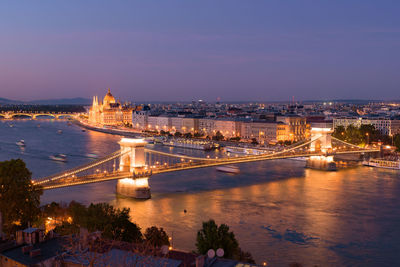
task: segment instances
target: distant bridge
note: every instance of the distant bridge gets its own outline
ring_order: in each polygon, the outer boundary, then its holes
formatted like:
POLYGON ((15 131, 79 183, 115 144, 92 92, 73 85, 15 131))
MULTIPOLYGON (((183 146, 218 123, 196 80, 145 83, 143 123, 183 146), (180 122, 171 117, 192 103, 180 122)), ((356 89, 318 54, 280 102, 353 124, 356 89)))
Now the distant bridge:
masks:
POLYGON ((15 112, 12 111, 8 112, 4 112, 0 113, 0 117, 4 119, 13 119, 17 117, 27 117, 33 119, 37 119, 41 117, 52 117, 55 119, 65 118, 68 117, 72 118, 77 115, 75 114, 77 113, 59 112, 61 113, 55 112, 15 112))
POLYGON ((105 157, 55 175, 35 180, 34 183, 42 186, 44 190, 47 190, 72 186, 114 180, 118 180, 117 187, 117 192, 123 195, 138 198, 150 198, 150 188, 148 184, 148 178, 153 175, 164 173, 216 166, 249 162, 302 157, 309 157, 311 164, 317 164, 318 168, 327 169, 333 164, 333 156, 343 154, 380 152, 380 148, 365 149, 349 143, 344 142, 331 136, 331 130, 317 128, 312 130, 311 138, 279 150, 246 155, 230 154, 226 157, 197 157, 158 151, 145 148, 146 142, 142 139, 132 139, 124 138, 119 142, 121 149, 105 157))

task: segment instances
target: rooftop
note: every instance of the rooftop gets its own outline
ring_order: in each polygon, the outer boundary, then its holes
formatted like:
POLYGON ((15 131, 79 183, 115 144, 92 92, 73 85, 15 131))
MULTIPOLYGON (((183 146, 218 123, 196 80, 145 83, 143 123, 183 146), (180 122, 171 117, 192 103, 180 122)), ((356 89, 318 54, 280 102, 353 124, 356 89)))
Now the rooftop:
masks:
POLYGON ((1 255, 8 258, 20 263, 28 266, 37 264, 46 260, 60 255, 63 249, 62 244, 62 239, 57 238, 33 245, 32 250, 41 249, 41 254, 34 257, 30 257, 29 253, 25 254, 22 251, 22 247, 26 245, 17 246, 9 249, 2 252, 1 255))

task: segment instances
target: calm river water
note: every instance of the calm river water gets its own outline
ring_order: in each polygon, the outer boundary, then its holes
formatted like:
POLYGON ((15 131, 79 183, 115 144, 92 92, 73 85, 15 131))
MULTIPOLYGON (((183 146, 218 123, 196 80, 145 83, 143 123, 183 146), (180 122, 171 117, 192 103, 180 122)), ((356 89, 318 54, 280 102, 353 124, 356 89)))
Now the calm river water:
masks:
MULTIPOLYGON (((152 200, 140 201, 115 196, 115 181, 47 191, 42 197, 42 203, 76 200, 86 204, 93 202, 107 202, 117 207, 130 207, 132 220, 143 229, 155 225, 163 227, 173 239, 173 247, 185 250, 195 250, 195 238, 202 221, 212 218, 218 223, 227 223, 235 233, 242 248, 251 252, 258 263, 267 262, 269 266, 286 266, 291 262, 299 262, 306 266, 400 266, 400 171, 395 171, 362 167, 335 172, 326 172, 304 169, 302 162, 290 160, 278 160, 263 162, 240 164, 241 175, 233 175, 218 173, 212 168, 187 171, 154 176, 150 178, 152 200)), ((40 120, 0 121, 0 161, 15 158, 23 158, 35 178, 48 175, 91 161, 85 154, 95 153, 101 156, 117 150, 120 137, 91 131, 82 132, 76 125, 69 125, 64 121, 40 120), (48 155, 62 153, 68 155, 68 163, 49 161, 48 155), (23 138, 27 145, 24 151, 14 143, 23 138)))

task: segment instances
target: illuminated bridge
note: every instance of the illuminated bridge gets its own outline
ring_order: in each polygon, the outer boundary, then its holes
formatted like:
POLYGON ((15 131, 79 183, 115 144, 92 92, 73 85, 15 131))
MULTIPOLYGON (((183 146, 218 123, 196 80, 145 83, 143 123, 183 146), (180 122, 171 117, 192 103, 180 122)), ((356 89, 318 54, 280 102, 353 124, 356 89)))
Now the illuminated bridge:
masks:
POLYGON ((74 117, 77 113, 70 113, 44 112, 16 112, 10 111, 8 112, 1 112, 0 114, 0 118, 7 119, 13 119, 17 117, 24 117, 28 118, 35 119, 46 117, 51 117, 55 119, 65 118, 70 117, 70 118, 74 117))
POLYGON ((112 180, 118 180, 117 187, 117 192, 123 195, 136 198, 147 198, 151 196, 148 181, 149 177, 156 174, 179 171, 223 165, 269 160, 302 157, 309 157, 307 164, 311 167, 315 167, 319 169, 336 169, 333 160, 334 155, 345 154, 380 152, 379 148, 365 149, 339 140, 331 136, 331 130, 323 128, 312 128, 311 133, 311 138, 284 148, 280 150, 270 151, 255 149, 248 149, 246 155, 228 153, 226 157, 197 157, 186 155, 170 153, 151 149, 145 147, 146 143, 143 139, 134 139, 122 138, 120 142, 120 150, 84 165, 45 178, 37 179, 32 183, 40 185, 47 190, 112 180))

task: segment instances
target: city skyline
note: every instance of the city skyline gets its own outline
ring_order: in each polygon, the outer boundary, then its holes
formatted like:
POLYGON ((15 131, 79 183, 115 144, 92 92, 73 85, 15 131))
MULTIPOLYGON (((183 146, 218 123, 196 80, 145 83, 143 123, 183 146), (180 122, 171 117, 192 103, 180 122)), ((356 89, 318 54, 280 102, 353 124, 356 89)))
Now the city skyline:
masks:
POLYGON ((204 1, 200 3, 184 3, 180 1, 135 3, 117 2, 53 3, 40 5, 24 1, 8 1, 0 3, 0 32, 3 36, 1 46, 3 56, 0 66, 1 97, 26 101, 42 99, 83 97, 89 98, 109 87, 122 99, 140 101, 188 101, 201 99, 214 102, 219 96, 222 101, 290 101, 293 95, 296 100, 353 99, 370 99, 385 100, 400 99, 399 87, 400 79, 395 71, 399 68, 400 24, 396 11, 400 4, 392 1, 382 2, 369 1, 355 2, 316 3, 311 1, 287 4, 279 1, 261 2, 204 1))

